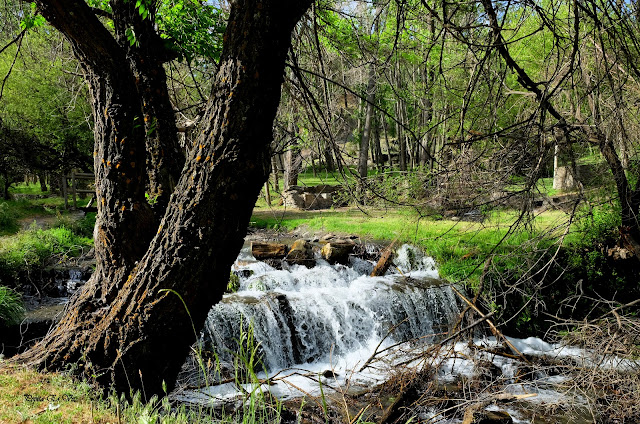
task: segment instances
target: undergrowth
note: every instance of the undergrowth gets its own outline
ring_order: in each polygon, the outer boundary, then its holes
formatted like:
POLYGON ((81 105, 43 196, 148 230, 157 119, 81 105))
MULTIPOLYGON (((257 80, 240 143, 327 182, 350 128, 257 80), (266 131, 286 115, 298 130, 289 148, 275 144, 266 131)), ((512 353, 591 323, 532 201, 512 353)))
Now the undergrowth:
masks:
POLYGON ((20 322, 24 313, 24 307, 22 303, 21 296, 19 293, 7 287, 0 286, 0 328, 16 324, 20 322))
POLYGON ((63 226, 44 230, 33 228, 15 235, 0 239, 0 282, 10 286, 14 284, 19 272, 23 270, 29 270, 59 263, 71 257, 77 256, 89 249, 92 244, 92 239, 78 235, 69 228, 63 226))

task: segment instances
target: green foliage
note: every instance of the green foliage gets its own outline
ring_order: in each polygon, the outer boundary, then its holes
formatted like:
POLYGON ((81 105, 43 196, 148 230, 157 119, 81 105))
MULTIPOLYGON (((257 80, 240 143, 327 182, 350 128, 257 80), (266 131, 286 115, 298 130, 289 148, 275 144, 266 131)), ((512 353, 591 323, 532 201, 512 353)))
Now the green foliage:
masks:
POLYGON ((577 241, 578 244, 589 246, 611 242, 617 238, 618 234, 618 229, 621 224, 621 214, 620 205, 608 203, 590 208, 585 218, 580 220, 577 227, 580 237, 577 241))
MULTIPOLYGON (((87 119, 91 114, 86 85, 77 72, 76 64, 66 59, 65 54, 72 55, 69 49, 51 48, 61 37, 50 31, 31 31, 22 42, 20 60, 13 61, 14 55, 19 55, 14 44, 0 58, 0 74, 8 76, 3 83, 2 104, 0 111, 0 169, 16 168, 13 173, 18 174, 29 171, 60 169, 67 167, 90 167, 93 142, 92 128, 87 119), (13 164, 9 163, 8 159, 13 159, 13 164)), ((29 25, 35 25, 42 16, 31 18, 29 25)))
POLYGON ((213 422, 215 417, 214 412, 209 409, 201 408, 188 408, 183 404, 176 406, 171 403, 167 396, 160 400, 157 396, 153 396, 151 399, 145 400, 139 391, 132 396, 131 402, 127 400, 124 395, 119 397, 113 394, 106 401, 107 408, 114 410, 121 411, 119 419, 125 423, 148 424, 179 424, 202 423, 213 422))
POLYGON ((240 279, 238 275, 232 271, 230 273, 229 279, 226 290, 224 291, 227 293, 234 293, 238 291, 240 287, 240 279))
POLYGON ((35 2, 32 2, 30 6, 30 13, 26 16, 23 19, 20 23, 20 28, 23 30, 27 30, 45 25, 46 21, 42 16, 37 14, 37 6, 35 2))
POLYGON ((91 246, 92 240, 75 234, 69 229, 65 227, 46 229, 31 229, 20 233, 14 236, 6 237, 0 240, 0 280, 7 284, 13 283, 19 271, 34 269, 64 260, 70 257, 76 256, 91 246))
POLYGON ((14 212, 11 208, 7 202, 0 202, 0 233, 7 233, 15 231, 17 228, 17 220, 14 212))
POLYGON ((222 36, 226 27, 226 16, 220 8, 211 3, 188 0, 165 0, 160 3, 158 14, 158 22, 161 32, 178 46, 180 55, 190 62, 198 57, 219 60, 222 50, 222 36))
POLYGON ((23 317, 24 311, 24 307, 19 293, 9 288, 0 285, 0 328, 19 323, 23 317))

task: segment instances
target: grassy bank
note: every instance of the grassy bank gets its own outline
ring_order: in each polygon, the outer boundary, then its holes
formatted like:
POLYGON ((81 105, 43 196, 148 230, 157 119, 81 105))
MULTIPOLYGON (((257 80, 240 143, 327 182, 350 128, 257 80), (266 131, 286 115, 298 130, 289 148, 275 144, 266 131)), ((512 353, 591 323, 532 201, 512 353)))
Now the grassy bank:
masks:
POLYGON ((606 312, 610 305, 619 306, 640 295, 639 271, 635 264, 615 259, 606 252, 616 243, 619 214, 612 206, 603 205, 592 209, 584 208, 571 220, 570 214, 557 210, 551 210, 527 217, 523 221, 517 212, 508 210, 488 212, 483 222, 469 222, 447 219, 437 216, 421 216, 414 210, 382 209, 369 209, 362 211, 355 208, 320 211, 286 211, 276 208, 257 208, 252 217, 253 225, 261 228, 304 229, 316 232, 355 234, 366 240, 396 241, 417 245, 435 259, 441 278, 467 286, 471 296, 482 286, 483 309, 495 313, 495 321, 504 323, 503 330, 515 336, 544 335, 554 321, 549 319, 549 315, 569 320, 585 320, 606 312), (598 303, 592 299, 607 299, 598 303))
MULTIPOLYGON (((193 424, 214 422, 214 415, 209 409, 199 408, 189 410, 183 406, 172 405, 167 398, 159 402, 156 397, 144 401, 142 395, 136 394, 131 401, 112 395, 105 398, 100 397, 94 387, 85 382, 78 381, 63 373, 41 373, 27 367, 10 365, 0 359, 0 423, 67 424, 85 423, 100 424, 131 423, 160 424, 193 424)), ((232 422, 231 420, 215 422, 232 422)))
POLYGON ((75 257, 89 249, 93 243, 92 239, 79 235, 71 229, 63 226, 47 229, 39 229, 35 228, 24 231, 12 236, 0 238, 0 282, 10 287, 21 270, 31 270, 62 262, 71 257, 75 257))
POLYGON ((396 240, 401 243, 411 243, 421 247, 437 261, 440 273, 443 277, 453 281, 477 281, 482 270, 482 266, 488 255, 505 255, 521 249, 525 244, 537 249, 548 248, 562 233, 562 229, 568 220, 568 215, 560 211, 548 211, 536 216, 521 228, 515 225, 521 215, 512 211, 495 212, 489 215, 481 222, 472 222, 420 216, 415 210, 382 209, 371 209, 363 211, 355 208, 304 212, 294 211, 256 209, 252 217, 252 224, 259 228, 281 228, 290 230, 302 227, 315 231, 355 234, 364 239, 389 241, 396 240))

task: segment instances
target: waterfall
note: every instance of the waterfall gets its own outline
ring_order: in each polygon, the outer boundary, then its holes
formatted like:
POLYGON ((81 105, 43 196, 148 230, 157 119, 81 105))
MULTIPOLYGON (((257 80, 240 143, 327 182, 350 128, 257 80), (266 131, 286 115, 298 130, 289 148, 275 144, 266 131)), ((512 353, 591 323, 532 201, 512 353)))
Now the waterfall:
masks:
POLYGON ((262 356, 264 367, 271 371, 299 364, 326 362, 333 358, 345 357, 357 351, 369 353, 384 339, 386 345, 427 336, 435 338, 447 331, 460 313, 454 292, 439 281, 433 260, 423 256, 419 250, 406 245, 399 249, 395 261, 397 268, 380 277, 368 277, 374 263, 353 257, 348 265, 331 265, 321 259, 313 269, 295 265, 279 271, 262 262, 251 261, 244 249, 234 267, 240 278, 240 288, 237 293, 228 295, 210 311, 204 333, 204 341, 223 359, 230 359, 232 352, 237 351, 241 325, 245 330, 251 325, 262 356))

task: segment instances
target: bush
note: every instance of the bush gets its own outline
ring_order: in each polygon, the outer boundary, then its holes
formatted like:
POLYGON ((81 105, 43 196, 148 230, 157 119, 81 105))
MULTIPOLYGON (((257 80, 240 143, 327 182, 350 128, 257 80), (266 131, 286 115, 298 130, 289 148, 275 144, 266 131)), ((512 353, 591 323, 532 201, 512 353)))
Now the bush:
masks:
POLYGON ((24 309, 20 294, 4 286, 0 286, 0 327, 4 327, 19 323, 23 317, 24 309))
POLYGON ((585 246, 590 246, 602 244, 616 240, 618 236, 618 229, 621 224, 621 211, 619 205, 612 205, 606 204, 591 208, 588 215, 584 219, 580 220, 577 227, 579 232, 582 236, 577 244, 585 246))
POLYGON ((77 220, 65 215, 58 214, 56 221, 53 225, 53 228, 58 228, 63 227, 71 230, 75 234, 81 237, 89 238, 93 238, 93 232, 96 220, 96 213, 88 213, 82 218, 77 220))
POLYGON ((0 233, 7 233, 15 231, 17 227, 17 220, 15 215, 9 206, 5 201, 0 204, 0 233))
POLYGON ((15 281, 20 271, 33 269, 62 261, 70 257, 78 256, 92 244, 92 240, 75 234, 69 229, 64 226, 45 230, 39 229, 30 229, 13 236, 7 237, 0 241, 0 279, 5 285, 15 281))

